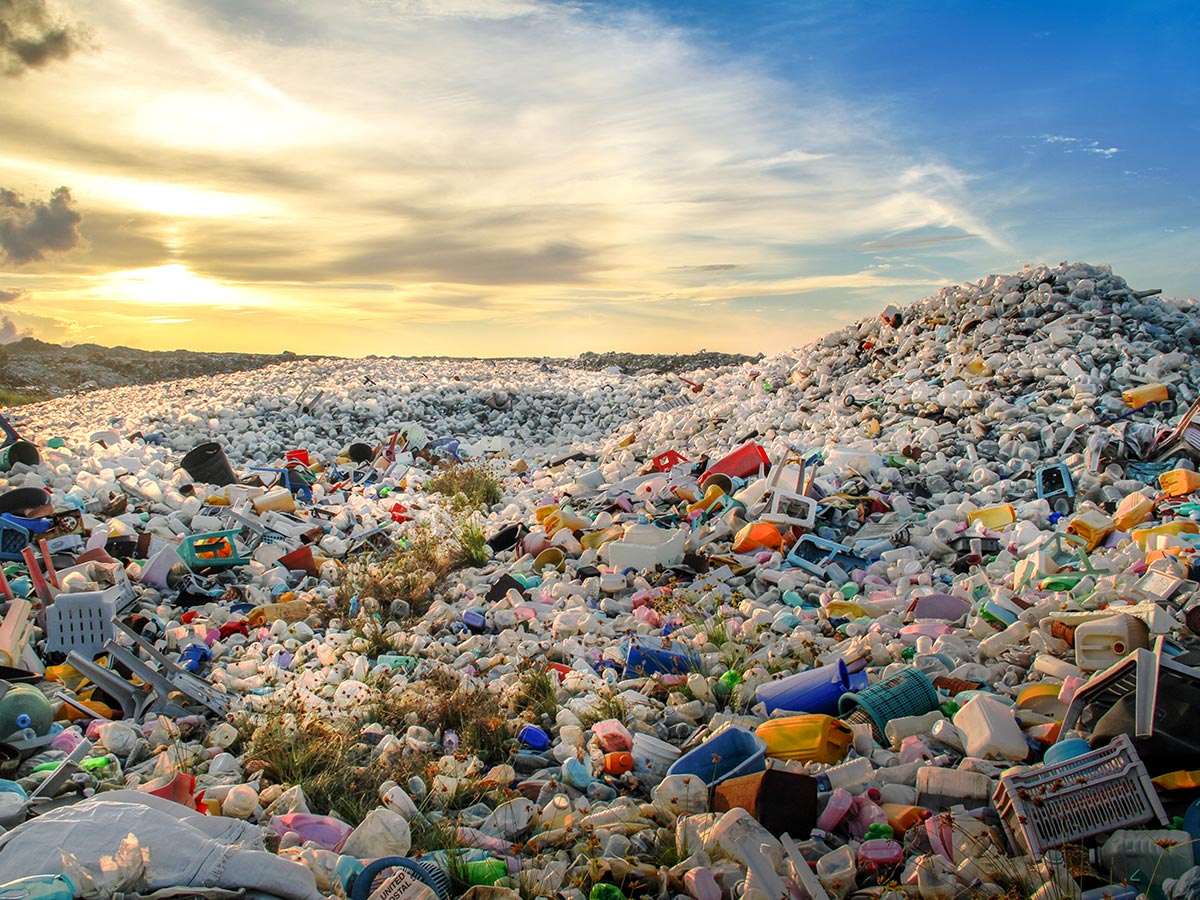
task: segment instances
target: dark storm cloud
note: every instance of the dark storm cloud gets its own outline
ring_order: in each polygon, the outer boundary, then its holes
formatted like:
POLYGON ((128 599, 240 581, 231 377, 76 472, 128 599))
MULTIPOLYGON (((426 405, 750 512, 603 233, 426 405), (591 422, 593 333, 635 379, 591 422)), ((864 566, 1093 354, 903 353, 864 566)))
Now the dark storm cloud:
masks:
POLYGON ((68 187, 59 187, 53 191, 48 202, 36 201, 26 202, 18 193, 5 188, 0 188, 0 262, 19 265, 42 260, 47 252, 66 252, 77 246, 80 239, 78 227, 83 217, 73 205, 73 199, 68 187))
POLYGON ((86 32, 80 26, 58 20, 50 11, 43 0, 0 0, 0 75, 16 77, 31 69, 40 68, 55 60, 65 59, 87 44, 86 32))

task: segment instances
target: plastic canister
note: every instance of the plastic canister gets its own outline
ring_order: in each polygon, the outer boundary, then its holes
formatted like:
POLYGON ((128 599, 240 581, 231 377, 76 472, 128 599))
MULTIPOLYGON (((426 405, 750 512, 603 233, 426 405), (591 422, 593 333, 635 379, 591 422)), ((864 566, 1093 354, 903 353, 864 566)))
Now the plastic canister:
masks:
POLYGON ((267 511, 294 512, 296 508, 293 495, 289 489, 280 487, 270 490, 251 501, 255 511, 261 515, 267 511))
POLYGON ((854 732, 841 721, 826 715, 804 715, 773 719, 758 726, 755 733, 765 742, 767 756, 783 760, 809 761, 833 764, 843 760, 854 738, 854 732))
POLYGON ((617 776, 622 775, 632 770, 634 765, 633 758, 630 752, 623 751, 608 752, 604 756, 604 770, 606 774, 617 776))
POLYGON ((1030 751, 1011 708, 996 698, 986 694, 978 694, 966 703, 954 717, 953 723, 965 739, 968 755, 985 758, 999 758, 1014 761, 1024 760, 1030 751))
POLYGON ((1083 672, 1093 672, 1107 668, 1122 659, 1135 649, 1147 647, 1149 643, 1149 629, 1143 621, 1126 615, 1114 615, 1080 624, 1075 631, 1075 646, 1076 664, 1083 672))
POLYGON ((1122 399, 1127 405, 1136 410, 1150 403, 1156 403, 1165 401, 1169 399, 1169 394, 1167 386, 1161 383, 1152 383, 1129 389, 1122 393, 1122 399))
POLYGON ((1083 538, 1086 542, 1086 551, 1091 552, 1115 530, 1115 523, 1110 517, 1097 510, 1087 510, 1075 516, 1067 525, 1066 532, 1083 538))

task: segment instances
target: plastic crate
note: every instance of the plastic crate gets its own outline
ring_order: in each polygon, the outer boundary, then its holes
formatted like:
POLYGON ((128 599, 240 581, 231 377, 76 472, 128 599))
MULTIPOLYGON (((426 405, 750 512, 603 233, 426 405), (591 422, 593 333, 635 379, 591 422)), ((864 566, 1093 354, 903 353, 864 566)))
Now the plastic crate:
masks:
POLYGON ((1167 818, 1150 779, 1128 736, 1119 734, 1108 746, 1054 765, 1046 765, 1003 775, 992 800, 1009 840, 1015 849, 1040 857, 1044 851, 1154 819, 1165 825, 1167 818))
POLYGON ((29 531, 13 522, 0 518, 0 560, 20 560, 22 550, 29 545, 30 539, 29 531))
POLYGON ((112 622, 118 604, 122 599, 121 587, 115 586, 102 591, 61 594, 45 609, 46 643, 46 652, 70 653, 74 651, 90 660, 102 650, 104 643, 115 635, 112 622))
POLYGON ((893 719, 920 715, 939 708, 940 700, 938 693, 930 680, 920 670, 910 666, 858 692, 844 694, 839 701, 840 718, 852 724, 868 721, 872 724, 875 740, 885 747, 891 745, 884 733, 887 723, 893 719))
POLYGON ((198 569, 246 565, 251 560, 243 557, 234 541, 234 537, 241 533, 237 528, 207 533, 191 535, 183 539, 178 550, 180 556, 188 567, 194 571, 198 569))

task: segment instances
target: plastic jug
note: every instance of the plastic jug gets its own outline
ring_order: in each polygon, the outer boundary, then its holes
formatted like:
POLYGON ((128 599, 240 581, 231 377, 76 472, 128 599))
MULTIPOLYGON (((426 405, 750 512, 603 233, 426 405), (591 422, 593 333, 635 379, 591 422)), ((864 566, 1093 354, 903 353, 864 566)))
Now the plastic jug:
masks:
POLYGON ((844 758, 854 738, 854 733, 846 724, 828 715, 804 715, 773 719, 757 727, 756 733, 767 746, 767 756, 779 759, 832 764, 839 762, 844 758))
POLYGON ((1153 878, 1154 883, 1161 885, 1165 879, 1180 877, 1195 864, 1188 832, 1169 830, 1141 830, 1123 829, 1114 832, 1098 849, 1091 852, 1092 861, 1100 866, 1103 873, 1111 873, 1112 881, 1123 881, 1139 869, 1153 878))
POLYGON ((932 815, 930 810, 920 806, 891 803, 881 803, 881 807, 887 816, 888 823, 896 835, 902 836, 910 829, 919 825, 932 815))
POLYGON ((1120 614, 1085 622, 1077 626, 1074 637, 1076 664, 1083 672, 1095 672, 1109 667, 1122 659, 1134 650, 1149 647, 1149 629, 1145 623, 1130 616, 1120 614))
POLYGON ((955 716, 953 722, 966 741, 966 748, 969 756, 1020 761, 1025 759, 1030 749, 1014 716, 1013 709, 991 695, 979 694, 967 702, 955 716))
POLYGON ((596 723, 591 730, 596 735, 602 751, 606 753, 627 752, 632 750, 633 744, 633 737, 620 721, 613 719, 607 719, 596 723))
POLYGON ((1066 532, 1083 538, 1086 542, 1086 551, 1091 552, 1111 534, 1115 531, 1115 523, 1112 518, 1097 510, 1088 510, 1072 518, 1066 527, 1066 532))
POLYGON ((1170 497, 1186 496, 1200 489, 1200 473, 1184 469, 1176 469, 1160 474, 1159 479, 1160 487, 1164 494, 1170 497))
POLYGON ((1011 504, 1002 504, 971 511, 967 516, 968 524, 973 525, 978 522, 988 529, 994 531, 1001 531, 1016 521, 1016 510, 1011 504))

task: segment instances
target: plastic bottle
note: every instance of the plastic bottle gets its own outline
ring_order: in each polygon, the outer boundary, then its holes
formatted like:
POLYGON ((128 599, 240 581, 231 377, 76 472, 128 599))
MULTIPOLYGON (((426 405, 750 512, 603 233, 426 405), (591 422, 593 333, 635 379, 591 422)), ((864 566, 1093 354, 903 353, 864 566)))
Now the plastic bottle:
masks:
POLYGON ((839 788, 851 791, 861 788, 871 779, 874 769, 869 759, 862 757, 841 764, 816 775, 818 790, 824 792, 839 788))
POLYGON ((1090 852, 1092 862, 1098 865, 1103 873, 1110 874, 1112 881, 1125 881, 1138 869, 1152 877, 1155 884, 1161 885, 1165 879, 1180 877, 1195 864, 1189 835, 1186 831, 1121 829, 1116 831, 1097 849, 1090 852))
POLYGON ((816 828, 828 833, 838 826, 850 811, 854 804, 856 798, 849 792, 841 788, 836 788, 830 796, 823 811, 816 821, 816 828))

